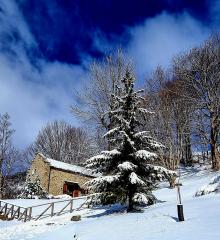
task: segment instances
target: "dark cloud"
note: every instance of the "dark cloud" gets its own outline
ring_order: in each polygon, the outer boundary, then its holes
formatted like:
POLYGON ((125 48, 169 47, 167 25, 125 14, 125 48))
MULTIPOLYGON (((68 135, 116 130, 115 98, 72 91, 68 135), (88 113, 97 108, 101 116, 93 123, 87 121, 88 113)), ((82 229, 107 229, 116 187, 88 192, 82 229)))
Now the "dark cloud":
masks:
POLYGON ((101 57, 102 53, 94 44, 94 33, 102 33, 107 40, 111 42, 117 42, 117 44, 125 46, 129 41, 129 35, 125 35, 127 27, 132 27, 141 24, 146 20, 154 17, 165 11, 169 14, 180 14, 184 11, 189 13, 194 18, 205 21, 209 15, 207 10, 208 6, 207 1, 203 0, 162 0, 158 1, 152 0, 138 0, 134 1, 120 0, 107 0, 103 1, 97 0, 64 0, 19 0, 19 5, 22 12, 31 29, 31 31, 39 44, 39 48, 45 58, 51 61, 56 60, 69 63, 79 64, 82 60, 81 52, 97 58, 101 57))

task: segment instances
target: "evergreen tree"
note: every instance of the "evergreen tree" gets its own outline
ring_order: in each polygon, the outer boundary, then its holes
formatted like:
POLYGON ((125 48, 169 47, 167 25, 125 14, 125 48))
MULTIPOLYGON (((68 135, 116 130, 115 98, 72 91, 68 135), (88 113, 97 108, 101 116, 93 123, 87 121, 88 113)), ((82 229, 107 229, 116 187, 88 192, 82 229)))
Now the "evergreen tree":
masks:
POLYGON ((99 155, 93 157, 87 160, 87 167, 103 174, 102 176, 89 181, 88 184, 93 191, 102 193, 101 197, 102 203, 106 203, 106 204, 115 202, 128 203, 128 211, 132 211, 136 205, 144 204, 145 205, 149 205, 154 203, 156 199, 152 194, 152 190, 156 188, 156 183, 161 180, 168 178, 175 173, 160 166, 156 166, 155 162, 158 158, 157 151, 163 146, 150 137, 148 131, 140 131, 141 121, 140 122, 141 116, 145 118, 152 113, 141 107, 143 100, 141 96, 142 90, 138 91, 134 91, 134 78, 131 74, 128 68, 122 81, 122 87, 119 89, 120 95, 113 95, 115 105, 114 110, 109 113, 114 121, 114 128, 107 132, 105 135, 115 148, 109 151, 104 151, 99 155))

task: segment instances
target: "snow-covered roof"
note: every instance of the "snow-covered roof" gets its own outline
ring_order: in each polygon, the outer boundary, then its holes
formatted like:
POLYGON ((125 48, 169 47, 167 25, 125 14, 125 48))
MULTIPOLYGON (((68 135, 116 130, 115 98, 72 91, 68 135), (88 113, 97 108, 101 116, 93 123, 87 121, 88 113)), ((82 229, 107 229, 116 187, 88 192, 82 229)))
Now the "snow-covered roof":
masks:
POLYGON ((87 169, 83 167, 66 163, 60 161, 45 157, 43 154, 40 154, 43 158, 45 162, 49 163, 50 166, 55 168, 63 170, 68 171, 75 173, 92 177, 96 177, 96 175, 92 173, 92 172, 87 169))

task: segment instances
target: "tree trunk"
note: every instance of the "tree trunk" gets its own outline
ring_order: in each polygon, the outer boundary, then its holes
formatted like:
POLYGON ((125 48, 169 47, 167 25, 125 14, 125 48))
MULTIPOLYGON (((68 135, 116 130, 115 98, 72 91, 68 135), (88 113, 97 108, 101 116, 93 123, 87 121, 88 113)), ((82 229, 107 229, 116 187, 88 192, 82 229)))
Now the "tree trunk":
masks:
POLYGON ((0 198, 1 200, 3 196, 2 195, 2 189, 3 191, 2 187, 3 183, 2 170, 2 164, 3 160, 1 158, 0 161, 0 198))
POLYGON ((187 133, 185 136, 185 146, 184 150, 185 152, 184 154, 185 158, 185 162, 187 166, 192 166, 193 164, 192 154, 191 143, 190 134, 187 133))
POLYGON ((183 135, 180 128, 178 126, 177 128, 177 150, 178 148, 177 152, 177 156, 179 160, 179 162, 185 165, 186 165, 185 160, 183 156, 184 149, 183 148, 183 135))
POLYGON ((169 184, 171 189, 175 188, 175 185, 176 177, 173 177, 169 179, 169 184))
POLYGON ((218 130, 219 132, 218 125, 218 117, 213 114, 211 114, 211 132, 210 136, 211 152, 212 168, 215 170, 220 170, 220 155, 218 149, 218 130))
POLYGON ((128 191, 128 207, 127 211, 130 212, 134 210, 133 197, 133 192, 130 188, 128 191))
POLYGON ((2 175, 0 173, 0 198, 1 200, 3 196, 2 193, 2 175))

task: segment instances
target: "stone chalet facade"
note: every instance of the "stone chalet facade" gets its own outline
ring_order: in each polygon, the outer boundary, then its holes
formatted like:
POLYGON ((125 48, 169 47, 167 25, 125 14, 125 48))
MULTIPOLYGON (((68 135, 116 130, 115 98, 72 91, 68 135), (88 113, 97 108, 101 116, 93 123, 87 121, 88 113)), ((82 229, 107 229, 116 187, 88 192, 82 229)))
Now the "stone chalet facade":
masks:
POLYGON ((76 197, 82 194, 86 194, 88 190, 84 189, 84 183, 90 180, 95 177, 91 172, 84 168, 79 166, 69 164, 48 158, 42 154, 38 153, 33 160, 30 169, 28 170, 28 174, 33 182, 37 177, 40 181, 41 187, 49 194, 56 195, 67 194, 76 197))

